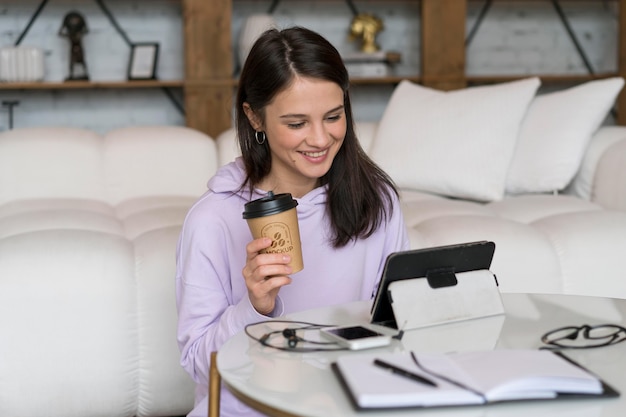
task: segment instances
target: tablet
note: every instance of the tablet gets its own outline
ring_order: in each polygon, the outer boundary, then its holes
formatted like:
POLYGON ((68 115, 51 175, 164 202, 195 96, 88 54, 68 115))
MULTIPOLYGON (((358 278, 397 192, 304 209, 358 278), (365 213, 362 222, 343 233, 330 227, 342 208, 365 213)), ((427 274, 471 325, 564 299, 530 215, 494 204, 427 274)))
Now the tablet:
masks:
POLYGON ((420 278, 425 278, 431 288, 438 288, 456 285, 456 273, 489 269, 495 250, 495 243, 487 241, 465 243, 404 251, 392 253, 387 257, 380 282, 371 309, 371 323, 394 328, 398 328, 389 296, 389 286, 392 282, 409 279, 420 278))

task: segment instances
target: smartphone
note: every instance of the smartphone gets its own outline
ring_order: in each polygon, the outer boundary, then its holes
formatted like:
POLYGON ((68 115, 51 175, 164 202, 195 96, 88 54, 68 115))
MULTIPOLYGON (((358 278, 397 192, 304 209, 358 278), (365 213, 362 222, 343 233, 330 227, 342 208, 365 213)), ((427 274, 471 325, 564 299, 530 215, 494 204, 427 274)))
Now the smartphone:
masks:
POLYGON ((323 328, 320 330, 322 335, 329 340, 336 342, 341 346, 349 348, 351 350, 365 349, 389 345, 391 342, 391 336, 383 334, 368 328, 358 325, 352 325, 348 326, 340 326, 327 328, 323 328))

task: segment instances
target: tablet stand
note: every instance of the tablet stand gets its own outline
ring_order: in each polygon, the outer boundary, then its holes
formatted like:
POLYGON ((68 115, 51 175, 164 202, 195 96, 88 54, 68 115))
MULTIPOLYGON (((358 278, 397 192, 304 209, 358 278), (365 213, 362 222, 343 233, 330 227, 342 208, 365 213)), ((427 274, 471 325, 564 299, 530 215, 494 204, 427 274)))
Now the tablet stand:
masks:
POLYGON ((501 314, 504 310, 496 278, 489 269, 495 250, 494 242, 482 241, 399 252, 392 254, 387 258, 384 270, 372 308, 372 323, 403 330, 501 314))

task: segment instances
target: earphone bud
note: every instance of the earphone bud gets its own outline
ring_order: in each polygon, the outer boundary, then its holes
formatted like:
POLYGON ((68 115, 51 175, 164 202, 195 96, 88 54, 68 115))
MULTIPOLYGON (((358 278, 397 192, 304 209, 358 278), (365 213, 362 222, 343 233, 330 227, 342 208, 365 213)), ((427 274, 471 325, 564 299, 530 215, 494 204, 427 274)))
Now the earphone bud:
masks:
POLYGON ((308 330, 319 330, 325 327, 330 327, 326 324, 318 324, 306 322, 285 320, 277 320, 273 319, 265 321, 246 325, 244 329, 247 336, 264 346, 282 351, 303 352, 330 351, 345 350, 343 346, 337 346, 336 342, 330 341, 323 341, 305 338, 306 333, 300 336, 296 335, 298 330, 305 332, 308 330), (248 329, 253 326, 264 325, 267 323, 287 323, 290 325, 295 325, 299 327, 286 328, 278 330, 270 330, 257 337, 248 329), (276 339, 280 339, 281 333, 286 342, 286 346, 281 346, 276 339), (306 346, 297 346, 302 344, 306 346))
POLYGON ((275 331, 268 333, 264 334, 259 340, 260 343, 269 347, 268 340, 272 335, 277 333, 281 333, 287 341, 288 348, 295 348, 300 340, 304 340, 296 335, 296 329, 290 328, 286 328, 281 331, 275 331))
POLYGON ((296 333, 295 329, 287 328, 285 328, 282 332, 283 336, 287 339, 287 343, 290 348, 294 348, 298 345, 297 344, 300 339, 296 334, 296 333))

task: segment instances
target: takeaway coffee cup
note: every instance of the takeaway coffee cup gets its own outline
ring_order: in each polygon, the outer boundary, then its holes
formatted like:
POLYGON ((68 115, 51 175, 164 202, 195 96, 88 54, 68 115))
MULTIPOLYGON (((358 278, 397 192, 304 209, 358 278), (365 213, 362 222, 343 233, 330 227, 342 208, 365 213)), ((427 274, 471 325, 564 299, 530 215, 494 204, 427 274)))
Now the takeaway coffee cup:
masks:
POLYGON ((297 203, 290 193, 276 194, 270 191, 265 197, 246 203, 242 217, 247 221, 254 238, 267 237, 272 240, 272 245, 261 252, 266 253, 281 253, 291 255, 291 260, 289 264, 292 268, 294 273, 303 269, 303 264, 299 229, 296 209, 297 203))

